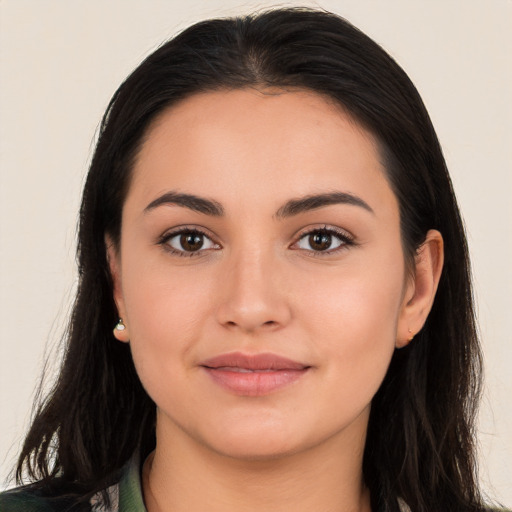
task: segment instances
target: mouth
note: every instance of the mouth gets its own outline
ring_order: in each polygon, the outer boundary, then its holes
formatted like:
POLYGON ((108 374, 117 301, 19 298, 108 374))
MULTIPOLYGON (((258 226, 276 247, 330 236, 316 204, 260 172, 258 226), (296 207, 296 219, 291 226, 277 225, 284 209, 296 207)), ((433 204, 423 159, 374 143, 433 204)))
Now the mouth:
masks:
POLYGON ((248 355, 236 352, 222 355, 204 361, 200 365, 216 384, 236 395, 245 396, 262 396, 279 390, 297 381, 307 373, 311 366, 270 353, 248 355))

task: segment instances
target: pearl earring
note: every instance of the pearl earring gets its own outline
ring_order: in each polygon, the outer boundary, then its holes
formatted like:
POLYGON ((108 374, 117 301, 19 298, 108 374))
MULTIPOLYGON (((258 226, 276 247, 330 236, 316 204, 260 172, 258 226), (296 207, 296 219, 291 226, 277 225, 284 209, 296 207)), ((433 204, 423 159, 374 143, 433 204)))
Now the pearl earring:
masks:
POLYGON ((126 327, 124 323, 123 322, 122 318, 119 318, 119 320, 116 326, 115 325, 115 330, 120 331, 124 331, 126 327))

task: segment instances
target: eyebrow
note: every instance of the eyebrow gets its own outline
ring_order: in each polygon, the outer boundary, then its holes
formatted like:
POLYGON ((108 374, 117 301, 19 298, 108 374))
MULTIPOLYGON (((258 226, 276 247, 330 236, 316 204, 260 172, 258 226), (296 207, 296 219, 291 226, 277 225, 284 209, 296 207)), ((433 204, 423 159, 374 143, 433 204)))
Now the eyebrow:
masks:
POLYGON ((146 213, 162 205, 175 205, 184 207, 203 214, 218 217, 224 215, 224 210, 221 204, 213 200, 200 197, 191 194, 187 194, 170 191, 160 196, 151 202, 143 211, 146 213))
POLYGON ((374 214, 373 209, 362 199, 350 193, 344 192, 331 192, 329 193, 325 193, 313 195, 309 195, 301 198, 290 200, 277 211, 275 216, 278 218, 284 218, 296 215, 307 211, 316 209, 335 204, 346 204, 360 207, 374 214))
MULTIPOLYGON (((309 195, 296 199, 292 199, 279 208, 275 215, 276 218, 285 218, 297 215, 304 212, 336 204, 346 204, 360 207, 368 211, 373 214, 373 209, 362 199, 350 193, 344 192, 331 192, 321 194, 309 195)), ((222 205, 216 201, 204 198, 191 194, 187 194, 170 191, 160 196, 151 202, 144 210, 145 213, 163 205, 175 205, 184 207, 203 214, 212 216, 219 217, 224 215, 224 209, 222 205)))

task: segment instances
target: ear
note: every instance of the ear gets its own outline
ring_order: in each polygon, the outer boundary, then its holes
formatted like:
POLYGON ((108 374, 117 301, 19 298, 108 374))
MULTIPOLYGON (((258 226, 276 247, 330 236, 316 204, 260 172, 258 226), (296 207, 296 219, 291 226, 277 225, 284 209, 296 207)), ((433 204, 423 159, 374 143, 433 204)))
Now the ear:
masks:
POLYGON ((396 347, 401 348, 407 345, 422 328, 432 307, 442 271, 444 259, 443 240, 441 233, 436 230, 429 230, 423 243, 417 251, 415 258, 415 269, 406 286, 398 322, 396 347))
POLYGON ((124 329, 118 329, 119 323, 114 327, 113 332, 116 339, 122 342, 129 342, 130 339, 128 325, 128 320, 126 312, 122 290, 121 279, 121 267, 120 254, 112 240, 107 234, 105 237, 105 243, 107 254, 107 259, 112 280, 113 286, 113 296, 118 312, 119 318, 124 326, 124 329))

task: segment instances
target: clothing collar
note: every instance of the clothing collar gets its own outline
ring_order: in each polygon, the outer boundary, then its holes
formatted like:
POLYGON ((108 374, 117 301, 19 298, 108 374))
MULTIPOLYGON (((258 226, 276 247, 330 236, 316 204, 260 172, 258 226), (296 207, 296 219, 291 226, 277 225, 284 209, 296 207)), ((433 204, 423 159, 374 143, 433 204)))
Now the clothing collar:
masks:
POLYGON ((119 483, 119 512, 147 512, 143 500, 140 472, 140 463, 139 463, 138 457, 131 460, 125 469, 119 483))
POLYGON ((133 458, 124 466, 119 482, 105 489, 110 501, 110 505, 107 509, 103 503, 101 493, 96 494, 90 499, 91 512, 147 512, 146 508, 143 501, 140 472, 140 465, 139 456, 133 458))

